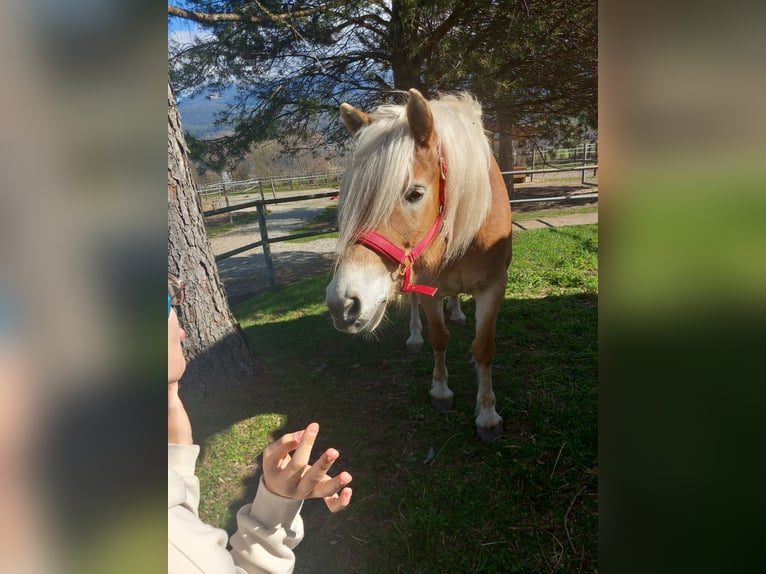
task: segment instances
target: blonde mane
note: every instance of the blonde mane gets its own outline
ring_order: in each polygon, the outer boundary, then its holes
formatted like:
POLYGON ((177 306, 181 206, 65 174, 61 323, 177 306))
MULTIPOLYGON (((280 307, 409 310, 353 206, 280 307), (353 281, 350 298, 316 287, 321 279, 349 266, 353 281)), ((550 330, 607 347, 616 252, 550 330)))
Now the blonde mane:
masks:
MULTIPOLYGON (((415 142, 407 124, 405 105, 386 105, 378 108, 370 114, 372 122, 357 133, 356 148, 341 183, 338 220, 340 229, 337 255, 341 256, 356 239, 361 230, 379 227, 388 219, 412 176, 412 162, 415 151, 415 142)), ((447 177, 445 222, 441 233, 449 238, 444 258, 444 264, 459 258, 469 246, 489 213, 491 202, 490 169, 491 150, 482 126, 480 105, 471 95, 463 93, 456 95, 447 95, 429 101, 437 134, 440 139, 447 166, 447 177)))

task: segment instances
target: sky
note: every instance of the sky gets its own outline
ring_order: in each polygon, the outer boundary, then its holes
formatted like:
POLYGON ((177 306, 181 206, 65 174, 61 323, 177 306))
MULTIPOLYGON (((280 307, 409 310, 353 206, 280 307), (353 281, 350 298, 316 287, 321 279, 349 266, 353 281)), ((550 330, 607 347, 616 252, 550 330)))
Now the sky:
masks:
MULTIPOLYGON (((168 45, 170 46, 171 42, 179 42, 181 45, 190 43, 195 35, 204 36, 206 33, 203 27, 194 22, 176 17, 168 17, 168 45)), ((190 9, 189 3, 182 1, 175 1, 171 4, 180 8, 190 9)))

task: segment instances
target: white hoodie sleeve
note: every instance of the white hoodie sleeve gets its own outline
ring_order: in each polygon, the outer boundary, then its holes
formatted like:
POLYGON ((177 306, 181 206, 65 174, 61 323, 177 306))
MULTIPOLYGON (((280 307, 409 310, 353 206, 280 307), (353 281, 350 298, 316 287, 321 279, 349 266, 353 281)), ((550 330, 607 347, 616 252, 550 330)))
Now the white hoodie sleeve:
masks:
POLYGON ((190 572, 210 574, 217 573, 257 574, 268 573, 291 573, 295 564, 293 550, 303 537, 303 523, 299 513, 303 502, 281 497, 269 492, 261 479, 254 502, 243 506, 237 514, 238 531, 229 540, 225 531, 203 523, 198 517, 199 493, 199 482, 194 472, 199 450, 197 445, 168 445, 168 574, 190 572), (231 553, 227 549, 227 541, 232 545, 231 553))

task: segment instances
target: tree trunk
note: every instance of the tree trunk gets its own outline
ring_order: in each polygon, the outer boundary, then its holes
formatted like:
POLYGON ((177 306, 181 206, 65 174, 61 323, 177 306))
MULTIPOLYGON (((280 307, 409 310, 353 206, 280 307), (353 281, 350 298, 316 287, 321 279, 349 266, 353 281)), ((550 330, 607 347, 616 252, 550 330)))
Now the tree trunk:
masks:
POLYGON ((407 91, 411 88, 416 88, 428 96, 426 88, 421 80, 422 58, 417 54, 413 42, 413 33, 412 24, 415 20, 415 6, 402 0, 394 0, 391 5, 391 19, 389 25, 389 43, 391 47, 391 53, 390 57, 395 89, 407 91))
POLYGON ((183 380, 185 385, 192 385, 208 390, 225 385, 253 381, 255 374, 255 361, 230 310, 205 229, 200 198, 193 180, 188 159, 188 150, 183 133, 175 96, 168 81, 168 271, 179 275, 186 284, 186 298, 181 313, 180 320, 186 334, 183 346, 188 365, 183 380))
MULTIPOLYGON (((512 171, 514 166, 512 122, 509 116, 498 113, 497 122, 498 138, 499 136, 498 156, 497 161, 502 172, 512 171)), ((512 200, 513 184, 513 177, 511 174, 503 175, 508 191, 509 196, 512 200)))

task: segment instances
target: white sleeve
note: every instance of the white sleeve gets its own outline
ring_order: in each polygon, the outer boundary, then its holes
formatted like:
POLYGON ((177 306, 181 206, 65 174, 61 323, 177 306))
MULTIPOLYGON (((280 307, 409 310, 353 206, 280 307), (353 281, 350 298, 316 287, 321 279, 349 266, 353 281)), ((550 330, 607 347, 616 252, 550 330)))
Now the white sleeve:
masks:
POLYGON ((199 482, 195 474, 195 467, 200 448, 196 445, 176 445, 168 444, 168 498, 168 573, 195 571, 203 573, 272 574, 292 573, 295 565, 294 547, 303 539, 304 531, 300 512, 303 501, 288 499, 271 493, 261 480, 253 502, 242 507, 237 514, 238 531, 229 539, 225 531, 203 523, 198 515, 200 493, 199 482), (231 546, 231 552, 226 551, 227 541, 231 546))
POLYGON ((168 574, 185 574, 191 572, 209 574, 243 574, 243 571, 235 566, 227 549, 228 536, 225 531, 204 523, 199 519, 198 510, 200 495, 199 481, 195 475, 195 466, 199 450, 198 445, 184 445, 168 444, 168 574))
POLYGON ((237 515, 238 530, 230 539, 232 557, 237 565, 249 574, 274 573, 289 573, 293 571, 295 563, 294 549, 304 536, 303 522, 300 513, 303 501, 288 499, 271 493, 266 487, 261 478, 254 501, 240 509, 237 515))

